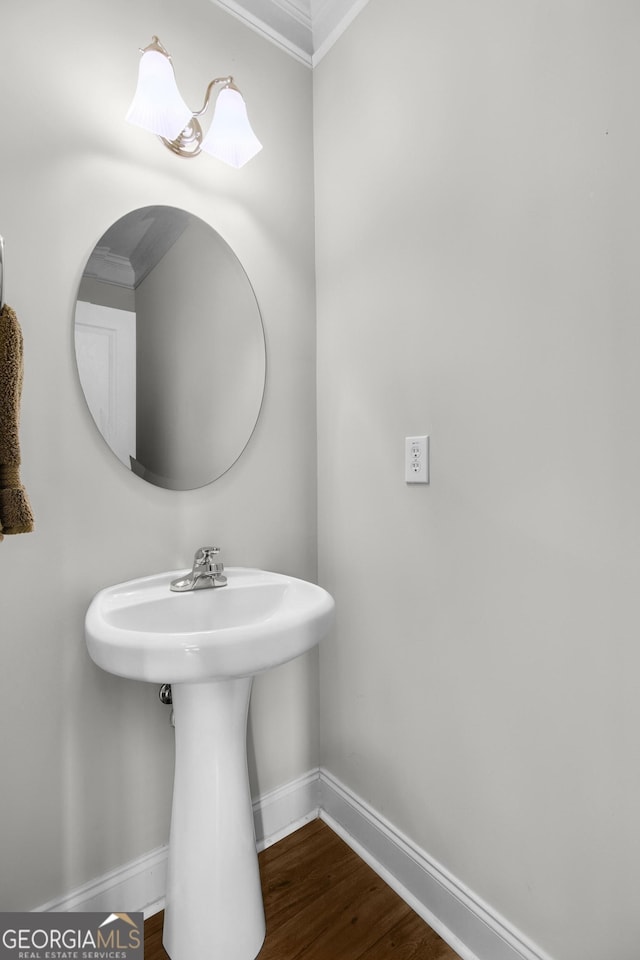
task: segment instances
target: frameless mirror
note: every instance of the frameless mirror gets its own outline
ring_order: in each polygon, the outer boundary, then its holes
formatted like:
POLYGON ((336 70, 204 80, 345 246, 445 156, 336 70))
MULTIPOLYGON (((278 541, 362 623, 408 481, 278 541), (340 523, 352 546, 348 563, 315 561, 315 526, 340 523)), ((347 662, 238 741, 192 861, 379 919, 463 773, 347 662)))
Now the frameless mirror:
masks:
POLYGON ((208 484, 226 472, 242 453, 255 427, 264 395, 266 360, 264 330, 254 291, 240 262, 226 242, 204 221, 185 211, 165 206, 148 206, 127 214, 112 225, 98 241, 84 269, 75 308, 75 352, 80 381, 93 420, 112 451, 128 469, 155 485, 176 490, 194 489, 208 484))

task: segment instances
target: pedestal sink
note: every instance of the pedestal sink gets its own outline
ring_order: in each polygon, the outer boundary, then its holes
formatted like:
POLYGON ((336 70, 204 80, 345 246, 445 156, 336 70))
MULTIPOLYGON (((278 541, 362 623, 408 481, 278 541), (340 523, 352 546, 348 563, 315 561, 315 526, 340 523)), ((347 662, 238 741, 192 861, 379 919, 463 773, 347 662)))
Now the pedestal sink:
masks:
POLYGON ((246 724, 253 675, 301 655, 316 645, 331 625, 334 603, 330 595, 316 584, 256 569, 227 567, 227 586, 184 593, 170 592, 170 582, 185 571, 173 571, 115 585, 98 592, 87 611, 85 626, 87 647, 94 662, 110 673, 147 682, 171 683, 175 721, 176 751, 163 943, 172 960, 255 960, 266 934, 246 761, 246 724))

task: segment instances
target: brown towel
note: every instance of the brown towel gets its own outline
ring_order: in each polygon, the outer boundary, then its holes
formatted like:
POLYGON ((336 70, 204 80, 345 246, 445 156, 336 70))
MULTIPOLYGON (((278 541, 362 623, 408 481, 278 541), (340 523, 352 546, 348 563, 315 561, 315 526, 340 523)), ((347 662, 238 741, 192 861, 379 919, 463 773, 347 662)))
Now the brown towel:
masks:
POLYGON ((30 505, 19 475, 20 457, 19 434, 20 405, 23 379, 23 342, 22 333, 15 313, 6 303, 0 313, 0 541, 7 534, 27 533, 33 530, 34 522, 30 505))

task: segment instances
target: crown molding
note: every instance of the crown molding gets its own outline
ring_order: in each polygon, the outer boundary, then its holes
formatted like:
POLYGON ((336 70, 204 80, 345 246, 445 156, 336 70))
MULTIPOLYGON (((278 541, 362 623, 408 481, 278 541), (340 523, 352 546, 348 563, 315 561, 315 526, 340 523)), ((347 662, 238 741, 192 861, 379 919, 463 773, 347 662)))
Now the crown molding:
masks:
POLYGON ((135 272, 129 257, 113 253, 108 246, 96 246, 89 259, 85 268, 84 277, 95 280, 133 290, 135 289, 135 272))
POLYGON ((312 67, 319 62, 368 2, 368 0, 211 0, 216 4, 307 66, 312 67))
POLYGON ((313 43, 312 26, 308 0, 241 0, 211 0, 217 5, 275 44, 308 67, 312 67, 313 43))
POLYGON ((311 0, 312 12, 312 27, 313 43, 312 66, 316 65, 325 55, 366 5, 370 0, 311 0))

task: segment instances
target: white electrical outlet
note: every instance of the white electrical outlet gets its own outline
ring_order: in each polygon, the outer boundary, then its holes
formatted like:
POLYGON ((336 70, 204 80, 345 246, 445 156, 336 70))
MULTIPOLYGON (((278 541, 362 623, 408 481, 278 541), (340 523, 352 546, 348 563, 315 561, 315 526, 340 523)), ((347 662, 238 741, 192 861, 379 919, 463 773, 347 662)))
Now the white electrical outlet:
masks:
POLYGON ((405 479, 407 483, 429 483, 429 436, 421 436, 417 437, 405 437, 405 479))

